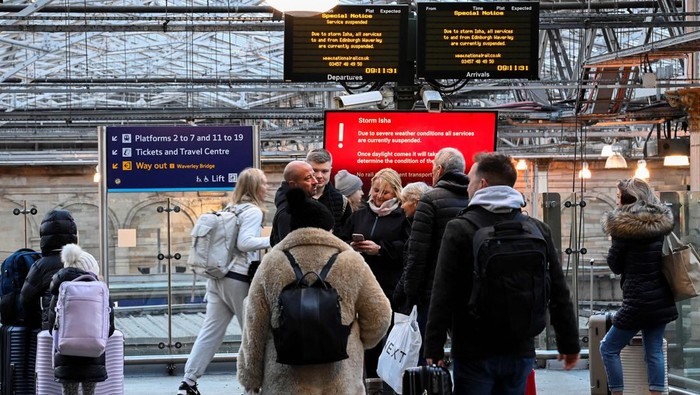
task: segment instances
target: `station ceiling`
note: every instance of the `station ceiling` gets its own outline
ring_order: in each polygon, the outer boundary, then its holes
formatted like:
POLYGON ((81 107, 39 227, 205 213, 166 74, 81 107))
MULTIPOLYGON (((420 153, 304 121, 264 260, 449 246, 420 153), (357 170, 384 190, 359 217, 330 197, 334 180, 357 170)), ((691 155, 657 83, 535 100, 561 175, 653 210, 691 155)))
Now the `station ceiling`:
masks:
MULTIPOLYGON (((282 16, 260 1, 208 0, 170 1, 38 0, 34 1, 6 0, 0 3, 0 153, 0 164, 38 158, 50 151, 53 158, 93 157, 97 148, 96 127, 105 125, 184 124, 256 124, 262 129, 263 159, 277 157, 280 149, 292 156, 322 141, 323 110, 333 108, 333 96, 363 90, 332 83, 291 83, 283 80, 284 24, 282 16)), ((596 154, 602 144, 620 142, 630 157, 640 156, 644 142, 660 133, 682 130, 686 110, 669 106, 665 92, 693 86, 693 63, 700 39, 696 12, 689 12, 685 4, 674 0, 638 1, 540 2, 540 80, 516 80, 415 81, 417 87, 428 82, 439 88, 448 110, 491 109, 499 110, 499 149, 515 154, 570 157, 575 151, 596 154)), ((340 1, 344 4, 389 4, 393 1, 340 1)), ((420 100, 416 100, 416 111, 425 111, 420 100)))

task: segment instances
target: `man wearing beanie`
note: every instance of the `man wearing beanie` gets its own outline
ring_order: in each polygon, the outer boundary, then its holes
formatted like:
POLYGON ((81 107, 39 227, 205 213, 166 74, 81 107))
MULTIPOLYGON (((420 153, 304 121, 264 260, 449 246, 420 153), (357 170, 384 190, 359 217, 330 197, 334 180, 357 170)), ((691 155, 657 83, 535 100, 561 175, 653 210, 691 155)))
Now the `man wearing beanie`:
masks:
POLYGON ((314 176, 313 168, 306 162, 297 160, 287 164, 283 173, 284 180, 277 191, 275 197, 276 212, 272 222, 272 228, 270 236, 270 244, 273 246, 283 239, 290 231, 290 215, 287 210, 288 205, 286 195, 289 190, 293 188, 298 188, 304 191, 307 196, 311 196, 315 193, 318 182, 314 176))
POLYGON ((47 313, 51 298, 49 292, 49 286, 53 275, 64 266, 60 256, 61 250, 64 245, 77 242, 77 227, 71 213, 65 210, 57 209, 48 212, 43 219, 40 228, 42 258, 33 264, 30 269, 22 288, 20 298, 25 314, 25 322, 27 327, 34 329, 39 328, 48 329, 48 317, 47 313))
POLYGON ((251 284, 237 366, 237 378, 248 394, 257 389, 264 394, 322 394, 326 393, 355 395, 364 392, 363 375, 363 361, 364 349, 373 347, 382 339, 390 324, 391 310, 389 302, 361 255, 330 232, 334 224, 332 213, 321 203, 304 195, 302 191, 291 189, 287 195, 291 232, 265 256, 251 284), (337 291, 340 297, 342 324, 351 327, 347 348, 348 359, 324 364, 293 366, 277 363, 277 356, 272 333, 272 326, 278 326, 279 313, 275 310, 281 290, 296 279, 295 274, 284 251, 288 251, 295 259, 304 273, 311 271, 320 272, 332 255, 338 253, 335 263, 325 278, 337 291))
POLYGON ((335 176, 334 180, 336 189, 346 197, 353 211, 358 210, 362 205, 362 197, 364 193, 362 189, 362 180, 357 176, 350 173, 346 170, 340 170, 335 176))
POLYGON ((342 193, 337 190, 330 182, 330 177, 332 166, 332 157, 329 151, 321 148, 312 150, 307 154, 306 161, 312 166, 315 177, 318 183, 315 194, 312 197, 325 205, 333 215, 335 223, 333 230, 334 235, 338 235, 350 216, 352 210, 342 193))

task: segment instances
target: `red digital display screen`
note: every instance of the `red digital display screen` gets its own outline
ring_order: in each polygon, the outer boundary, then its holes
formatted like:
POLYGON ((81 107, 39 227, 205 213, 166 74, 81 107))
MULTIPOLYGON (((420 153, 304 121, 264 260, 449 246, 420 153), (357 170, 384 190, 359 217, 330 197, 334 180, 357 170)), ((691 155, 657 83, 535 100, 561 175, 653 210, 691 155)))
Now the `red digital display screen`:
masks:
POLYGON ((432 160, 439 150, 446 147, 456 148, 462 152, 467 162, 467 172, 471 166, 473 154, 495 150, 497 117, 497 112, 447 112, 441 113, 389 111, 325 111, 325 147, 333 156, 333 173, 343 169, 360 177, 363 182, 363 187, 367 192, 372 177, 378 170, 389 167, 401 174, 403 186, 410 182, 423 181, 432 186, 432 160))

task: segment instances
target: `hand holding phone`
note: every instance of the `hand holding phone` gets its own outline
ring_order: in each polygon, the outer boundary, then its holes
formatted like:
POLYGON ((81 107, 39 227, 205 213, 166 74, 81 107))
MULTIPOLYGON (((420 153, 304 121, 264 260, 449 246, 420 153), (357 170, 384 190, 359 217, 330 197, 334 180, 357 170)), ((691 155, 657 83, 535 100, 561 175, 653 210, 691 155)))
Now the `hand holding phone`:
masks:
POLYGON ((353 235, 352 233, 352 241, 355 242, 361 242, 365 240, 365 239, 363 235, 358 233, 354 233, 353 235))

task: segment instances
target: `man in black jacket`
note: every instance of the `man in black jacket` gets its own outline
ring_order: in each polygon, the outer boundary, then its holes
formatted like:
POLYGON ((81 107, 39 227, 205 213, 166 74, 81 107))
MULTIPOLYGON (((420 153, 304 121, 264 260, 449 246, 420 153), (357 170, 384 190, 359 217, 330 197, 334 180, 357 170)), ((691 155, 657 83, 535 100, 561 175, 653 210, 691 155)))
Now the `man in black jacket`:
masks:
MULTIPOLYGON (((506 337, 478 328, 477 322, 467 309, 467 302, 471 293, 474 267, 472 241, 477 229, 471 222, 458 217, 447 224, 438 259, 435 276, 424 345, 427 362, 443 364, 446 333, 451 328, 452 347, 451 351, 454 363, 455 394, 488 394, 511 395, 524 393, 527 377, 533 367, 535 354, 533 337, 506 337)), ((469 206, 461 216, 488 218, 494 223, 514 218, 519 214, 523 201, 522 195, 512 188, 518 176, 510 156, 496 153, 478 155, 469 173, 469 206)), ((547 245, 548 274, 550 283, 549 306, 550 319, 556 333, 559 356, 567 370, 574 367, 579 358, 578 323, 558 255, 551 238, 551 231, 547 225, 533 218, 526 218, 540 230, 547 245)))
POLYGON ((352 211, 348 201, 330 182, 330 177, 332 166, 332 157, 329 151, 322 149, 312 149, 307 155, 306 161, 312 166, 317 183, 315 195, 311 196, 327 207, 333 215, 335 223, 332 234, 339 235, 352 211))
POLYGON ((40 228, 42 258, 34 263, 31 267, 22 288, 20 298, 25 315, 25 326, 32 328, 48 329, 48 313, 51 296, 49 292, 49 288, 53 275, 65 266, 61 260, 61 248, 67 244, 77 243, 77 226, 70 212, 59 209, 55 209, 48 212, 42 220, 40 228))
POLYGON ((453 148, 443 148, 435 156, 433 163, 433 189, 423 194, 418 203, 414 217, 408 244, 408 251, 404 273, 404 290, 398 290, 395 295, 405 291, 408 307, 417 305, 418 315, 418 323, 421 334, 424 337, 436 263, 443 235, 448 222, 467 206, 468 201, 467 188, 469 180, 465 172, 465 160, 461 152, 453 148))
POLYGON ((308 196, 314 196, 318 182, 314 176, 313 168, 307 162, 295 160, 287 164, 283 173, 284 180, 277 191, 275 197, 275 204, 277 210, 273 219, 270 237, 270 244, 273 246, 281 241, 290 231, 290 215, 287 210, 288 204, 286 198, 287 191, 291 188, 299 188, 305 191, 308 196))

